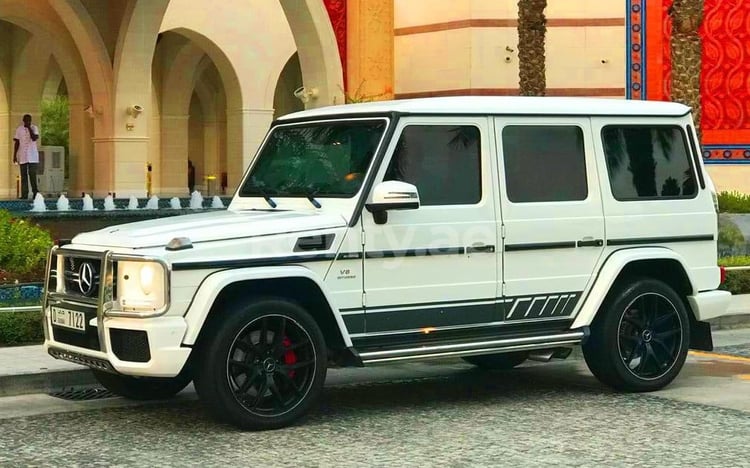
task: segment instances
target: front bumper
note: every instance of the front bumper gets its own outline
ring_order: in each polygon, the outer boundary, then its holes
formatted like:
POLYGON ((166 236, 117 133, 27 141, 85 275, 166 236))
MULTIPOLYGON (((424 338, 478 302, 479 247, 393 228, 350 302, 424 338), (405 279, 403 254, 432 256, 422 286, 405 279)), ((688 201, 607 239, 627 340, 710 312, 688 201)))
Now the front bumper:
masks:
MULTIPOLYGON (((104 328, 103 332, 96 331, 101 340, 97 349, 72 344, 55 338, 60 336, 60 329, 52 326, 49 313, 45 311, 45 349, 51 356, 100 370, 136 376, 163 377, 173 377, 178 375, 187 362, 192 348, 183 347, 182 343, 187 327, 183 317, 163 317, 148 319, 107 318, 103 320, 104 328), (146 337, 148 349, 140 351, 138 355, 149 357, 145 362, 138 362, 122 359, 135 353, 124 353, 123 349, 127 349, 128 344, 122 345, 122 338, 115 338, 121 341, 113 346, 113 337, 124 332, 135 332, 146 337)), ((91 320, 86 327, 96 327, 98 322, 91 320)), ((144 346, 141 341, 136 346, 144 346)))
POLYGON ((688 296, 688 301, 697 321, 704 321, 723 316, 728 315, 728 311, 732 297, 731 292, 715 290, 715 291, 702 292, 692 296, 688 296))

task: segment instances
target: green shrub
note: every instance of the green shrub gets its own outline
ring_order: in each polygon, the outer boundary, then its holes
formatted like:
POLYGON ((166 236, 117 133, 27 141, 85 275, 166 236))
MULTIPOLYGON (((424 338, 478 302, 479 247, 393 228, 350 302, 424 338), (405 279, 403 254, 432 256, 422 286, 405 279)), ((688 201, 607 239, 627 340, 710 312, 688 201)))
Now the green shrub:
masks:
POLYGON ((722 255, 731 255, 736 254, 739 249, 744 249, 746 240, 742 232, 734 222, 724 217, 719 217, 719 226, 718 241, 719 249, 722 255))
POLYGON ((0 313, 0 346, 31 344, 35 344, 43 342, 44 337, 42 325, 43 323, 43 316, 41 311, 36 312, 8 312, 0 313))
POLYGON ((741 193, 737 191, 729 192, 726 191, 718 193, 719 208, 720 212, 737 213, 750 213, 750 195, 741 193))
POLYGON ((0 210, 0 284, 18 281, 39 281, 43 278, 47 252, 53 243, 49 233, 38 226, 23 219, 13 217, 6 211, 0 210))
MULTIPOLYGON (((739 270, 735 271, 727 271, 725 282, 721 285, 720 289, 729 291, 736 295, 743 294, 750 294, 750 270, 739 270)), ((718 262, 720 266, 730 267, 739 266, 750 266, 750 256, 721 257, 718 262)))

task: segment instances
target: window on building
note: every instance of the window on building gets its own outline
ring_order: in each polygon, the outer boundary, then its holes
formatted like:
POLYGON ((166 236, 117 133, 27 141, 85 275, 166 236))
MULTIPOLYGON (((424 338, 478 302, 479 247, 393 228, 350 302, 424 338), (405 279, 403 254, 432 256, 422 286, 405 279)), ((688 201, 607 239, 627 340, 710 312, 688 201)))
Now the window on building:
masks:
POLYGON ((588 195, 583 134, 582 129, 577 126, 514 126, 506 126, 502 132, 503 155, 508 198, 513 203, 575 201, 585 200, 588 195))
POLYGON ((481 175, 480 130, 474 126, 413 125, 405 127, 401 135, 384 180, 398 180, 415 185, 419 192, 421 206, 476 204, 481 200, 481 175))
POLYGON ((697 193, 696 178, 687 148, 684 132, 679 126, 607 126, 601 132, 613 196, 619 201, 661 198, 693 198, 697 193))

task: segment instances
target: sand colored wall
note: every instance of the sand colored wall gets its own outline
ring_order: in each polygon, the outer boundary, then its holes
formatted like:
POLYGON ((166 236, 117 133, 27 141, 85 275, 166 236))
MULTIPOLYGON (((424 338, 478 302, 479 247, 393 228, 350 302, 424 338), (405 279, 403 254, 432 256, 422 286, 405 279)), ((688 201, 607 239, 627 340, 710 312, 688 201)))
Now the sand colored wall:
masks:
MULTIPOLYGON (((395 0, 395 90, 398 98, 460 94, 489 94, 500 95, 517 94, 518 81, 517 30, 517 0, 475 0, 460 2, 445 0, 395 0)), ((546 57, 548 95, 583 95, 624 97, 625 69, 625 8, 620 0, 587 0, 583 1, 549 0, 546 12, 548 20, 546 57)))

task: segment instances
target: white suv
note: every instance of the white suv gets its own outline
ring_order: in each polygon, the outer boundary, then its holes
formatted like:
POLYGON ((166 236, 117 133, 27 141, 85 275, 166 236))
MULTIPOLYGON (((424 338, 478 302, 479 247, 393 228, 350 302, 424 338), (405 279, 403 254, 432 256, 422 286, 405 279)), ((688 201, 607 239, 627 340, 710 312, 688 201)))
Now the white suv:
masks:
POLYGON ((725 314, 731 295, 718 290, 721 273, 717 265, 717 220, 712 183, 704 170, 689 109, 679 104, 593 99, 461 97, 382 102, 308 110, 276 120, 227 210, 116 226, 76 236, 71 243, 51 250, 46 298, 46 347, 51 355, 91 367, 102 384, 119 395, 140 399, 171 397, 193 380, 200 398, 219 417, 243 428, 264 429, 288 425, 304 414, 320 395, 328 366, 356 366, 459 356, 484 369, 507 369, 530 359, 565 358, 573 347, 581 344, 588 367, 602 382, 624 391, 651 391, 667 385, 681 370, 689 348, 712 349, 709 319, 725 314))

